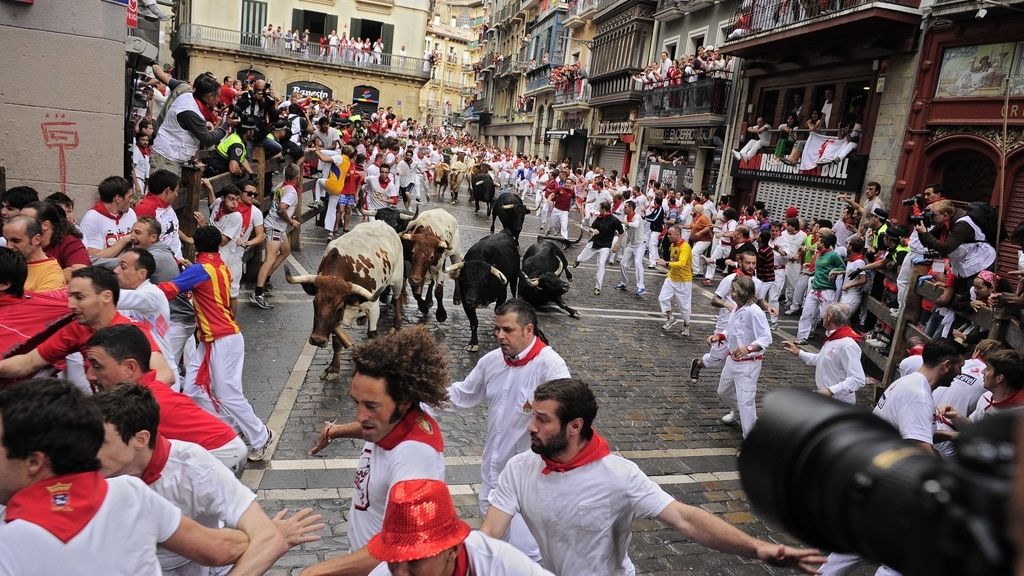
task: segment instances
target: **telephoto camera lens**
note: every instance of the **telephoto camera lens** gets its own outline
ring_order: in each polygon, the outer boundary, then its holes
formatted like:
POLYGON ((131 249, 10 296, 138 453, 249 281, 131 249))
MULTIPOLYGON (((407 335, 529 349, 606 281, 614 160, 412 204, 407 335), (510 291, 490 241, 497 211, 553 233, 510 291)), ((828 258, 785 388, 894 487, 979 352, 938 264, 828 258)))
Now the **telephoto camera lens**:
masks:
POLYGON ((1011 573, 1013 553, 1006 530, 1016 451, 1012 432, 1020 409, 994 414, 966 428, 955 441, 958 457, 943 460, 903 440, 896 429, 864 408, 851 406, 806 390, 786 389, 767 394, 761 416, 744 443, 738 464, 742 485, 757 513, 777 523, 807 543, 832 552, 852 553, 895 569, 907 576, 992 576, 1011 573))

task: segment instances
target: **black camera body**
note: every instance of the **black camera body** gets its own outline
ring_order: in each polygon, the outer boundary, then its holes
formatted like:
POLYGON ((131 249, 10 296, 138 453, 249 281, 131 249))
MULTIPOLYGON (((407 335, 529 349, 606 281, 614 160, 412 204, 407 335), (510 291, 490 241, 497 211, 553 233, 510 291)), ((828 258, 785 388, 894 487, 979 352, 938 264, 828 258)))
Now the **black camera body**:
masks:
POLYGON ((803 541, 830 551, 849 553, 895 568, 907 576, 988 576, 1012 573, 1013 550, 1008 537, 1007 523, 1016 448, 1013 439, 1016 410, 992 415, 964 430, 955 442, 959 456, 945 461, 903 441, 891 425, 867 411, 808 391, 789 389, 768 394, 762 415, 745 442, 738 462, 742 485, 758 514, 777 522, 803 541))

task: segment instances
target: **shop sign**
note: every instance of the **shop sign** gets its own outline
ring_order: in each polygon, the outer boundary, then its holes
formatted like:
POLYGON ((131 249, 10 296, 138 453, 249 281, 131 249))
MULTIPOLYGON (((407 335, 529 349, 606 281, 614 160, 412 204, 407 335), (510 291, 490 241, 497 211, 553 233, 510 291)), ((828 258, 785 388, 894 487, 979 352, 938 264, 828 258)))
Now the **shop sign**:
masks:
POLYGON ((810 170, 802 171, 796 166, 792 166, 782 163, 771 153, 759 153, 749 160, 743 161, 733 161, 732 176, 738 178, 749 178, 766 181, 784 182, 829 189, 859 192, 865 178, 868 156, 851 154, 836 163, 816 166, 810 170))
POLYGON ((713 145, 714 141, 716 128, 712 127, 682 127, 678 128, 666 128, 652 131, 651 144, 655 145, 659 144, 663 145, 686 146, 706 146, 713 145))
POLYGON ((331 88, 318 82, 304 81, 298 81, 287 84, 286 93, 290 96, 291 94, 298 93, 304 97, 314 98, 319 100, 332 99, 333 92, 331 88))
POLYGON ((619 135, 632 133, 634 129, 634 125, 632 121, 627 120, 625 121, 604 121, 600 123, 598 133, 604 135, 619 135))

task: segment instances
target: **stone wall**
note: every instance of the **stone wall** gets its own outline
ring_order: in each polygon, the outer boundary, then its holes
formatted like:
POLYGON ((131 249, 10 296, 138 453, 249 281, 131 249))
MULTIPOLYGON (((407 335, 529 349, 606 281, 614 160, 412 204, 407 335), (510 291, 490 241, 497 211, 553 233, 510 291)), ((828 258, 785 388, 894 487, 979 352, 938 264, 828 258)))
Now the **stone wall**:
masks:
POLYGON ((918 53, 895 55, 889 59, 874 129, 870 157, 864 182, 877 181, 882 185, 883 206, 892 201, 893 188, 902 154, 902 146, 909 113, 918 61, 918 53))
POLYGON ((78 214, 83 214, 96 199, 96 184, 106 176, 123 174, 124 71, 125 7, 120 5, 96 0, 87 2, 37 2, 32 5, 0 1, 0 78, 4 79, 0 95, 0 163, 6 169, 6 186, 29 185, 37 189, 41 196, 63 190, 75 199, 78 214))

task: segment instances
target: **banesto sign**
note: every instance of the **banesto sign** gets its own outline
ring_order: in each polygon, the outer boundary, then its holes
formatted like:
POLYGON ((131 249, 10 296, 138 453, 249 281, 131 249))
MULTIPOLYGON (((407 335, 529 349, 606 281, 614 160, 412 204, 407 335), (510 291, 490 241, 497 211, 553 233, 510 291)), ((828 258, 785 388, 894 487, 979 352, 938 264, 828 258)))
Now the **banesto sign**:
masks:
POLYGON ((331 88, 325 85, 316 82, 304 81, 298 81, 287 84, 286 91, 289 96, 294 93, 298 93, 305 97, 309 97, 321 100, 332 99, 333 92, 331 88))
POLYGON ((819 165, 810 170, 802 171, 796 166, 791 166, 781 162, 772 153, 758 153, 749 160, 733 162, 732 176, 738 178, 750 178, 765 181, 785 182, 828 189, 851 191, 859 191, 862 187, 866 172, 867 156, 851 154, 842 160, 834 163, 819 165))

